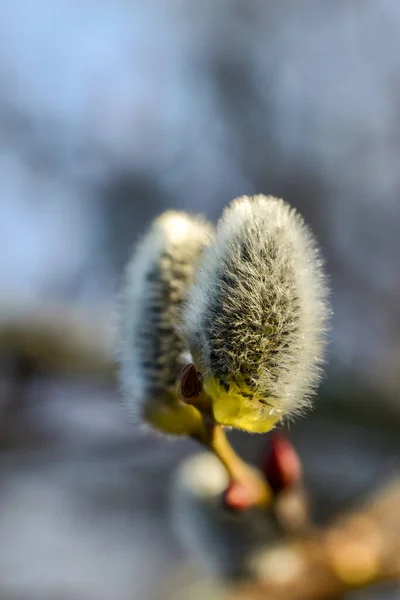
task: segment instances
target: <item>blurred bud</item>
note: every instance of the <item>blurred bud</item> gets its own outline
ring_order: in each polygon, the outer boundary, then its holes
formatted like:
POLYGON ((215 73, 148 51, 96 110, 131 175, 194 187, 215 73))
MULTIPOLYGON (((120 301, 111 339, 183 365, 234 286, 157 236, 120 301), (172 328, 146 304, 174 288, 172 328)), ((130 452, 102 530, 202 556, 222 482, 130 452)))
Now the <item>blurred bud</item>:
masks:
POLYGON ((280 431, 269 436, 266 450, 258 463, 274 495, 274 510, 276 518, 283 530, 295 535, 311 529, 311 516, 308 495, 303 483, 303 472, 301 459, 287 436, 280 431))
POLYGON ((224 497, 229 481, 227 472, 219 460, 212 453, 203 453, 187 459, 179 468, 173 483, 171 505, 173 520, 178 534, 185 547, 204 564, 207 570, 221 576, 230 578, 235 577, 252 576, 252 557, 268 544, 277 540, 282 534, 272 512, 258 507, 254 507, 239 513, 227 510, 224 497))
POLYGON ((274 494, 276 494, 293 487, 302 485, 302 466, 300 458, 290 441, 288 437, 281 432, 271 435, 268 441, 267 450, 261 458, 260 465, 261 470, 264 474, 274 494))
POLYGON ((191 358, 180 330, 183 306, 200 257, 203 251, 211 242, 213 230, 203 219, 180 212, 167 211, 155 220, 147 233, 137 246, 127 269, 125 282, 123 288, 120 321, 120 376, 122 389, 128 410, 139 421, 144 420, 156 428, 167 433, 192 435, 202 426, 202 419, 196 409, 180 402, 177 396, 177 381, 182 368, 191 358))
POLYGON ((204 254, 190 296, 184 319, 184 331, 198 367, 204 374, 204 388, 211 399, 214 418, 216 422, 254 432, 267 432, 283 417, 297 413, 309 405, 312 394, 318 384, 325 343, 324 336, 328 312, 326 299, 327 290, 322 271, 321 262, 315 240, 299 214, 281 199, 259 195, 236 199, 224 212, 218 225, 216 241, 204 254))

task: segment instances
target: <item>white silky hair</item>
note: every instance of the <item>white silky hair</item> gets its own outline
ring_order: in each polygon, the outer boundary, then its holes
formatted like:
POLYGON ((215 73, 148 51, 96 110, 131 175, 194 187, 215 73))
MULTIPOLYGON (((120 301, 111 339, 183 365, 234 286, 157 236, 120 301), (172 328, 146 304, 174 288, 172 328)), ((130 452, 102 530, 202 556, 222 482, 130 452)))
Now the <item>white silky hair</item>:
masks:
POLYGON ((231 382, 244 383, 257 397, 276 399, 283 415, 290 416, 307 407, 320 379, 325 346, 329 310, 327 301, 328 291, 318 247, 312 234, 299 213, 284 201, 270 196, 257 195, 252 197, 244 196, 235 200, 225 209, 217 227, 216 241, 206 250, 201 261, 185 312, 183 329, 189 345, 205 374, 216 378, 228 389, 231 382))
POLYGON ((120 382, 125 405, 133 418, 140 421, 145 408, 155 401, 171 402, 171 391, 183 366, 190 353, 180 330, 183 307, 201 254, 210 243, 213 236, 213 227, 202 218, 181 212, 167 211, 154 220, 148 231, 134 249, 133 255, 127 267, 121 296, 119 322, 120 345, 118 358, 120 365, 120 382))

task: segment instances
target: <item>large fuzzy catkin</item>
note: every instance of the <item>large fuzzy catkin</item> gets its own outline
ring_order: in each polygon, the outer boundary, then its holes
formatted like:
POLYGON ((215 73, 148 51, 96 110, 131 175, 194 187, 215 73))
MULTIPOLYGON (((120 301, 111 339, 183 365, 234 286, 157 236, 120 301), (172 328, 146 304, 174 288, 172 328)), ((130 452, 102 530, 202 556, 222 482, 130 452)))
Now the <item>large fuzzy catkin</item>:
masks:
POLYGON ((193 407, 182 404, 177 398, 176 383, 183 366, 188 360, 188 349, 180 330, 183 306, 200 257, 206 247, 211 243, 213 228, 200 217, 194 217, 182 212, 167 211, 154 220, 149 230, 137 246, 128 267, 121 297, 120 324, 120 350, 119 354, 121 387, 127 408, 138 422, 146 421, 161 431, 176 434, 192 434, 201 424, 200 416, 193 407))
POLYGON ((278 421, 307 407, 319 380, 325 342, 324 336, 328 311, 326 299, 327 289, 315 240, 299 213, 282 200, 261 195, 251 197, 244 196, 235 200, 226 208, 218 225, 216 242, 204 253, 185 313, 184 330, 199 369, 203 371, 205 388, 211 399, 215 420, 221 424, 256 432, 268 431, 278 421))

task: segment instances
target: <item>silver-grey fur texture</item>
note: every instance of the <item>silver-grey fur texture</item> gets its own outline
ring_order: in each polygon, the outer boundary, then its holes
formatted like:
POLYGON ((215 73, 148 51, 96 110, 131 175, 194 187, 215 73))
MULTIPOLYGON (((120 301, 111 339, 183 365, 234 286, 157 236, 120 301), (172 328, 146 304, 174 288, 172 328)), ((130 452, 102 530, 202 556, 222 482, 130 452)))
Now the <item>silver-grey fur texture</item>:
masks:
POLYGON ((204 219, 181 212, 167 211, 154 220, 149 230, 135 248, 132 258, 128 265, 122 292, 119 321, 120 339, 119 357, 120 367, 120 381, 125 403, 134 419, 140 421, 148 404, 155 401, 171 401, 171 391, 183 366, 188 360, 188 349, 180 329, 183 306, 200 257, 204 250, 211 242, 214 230, 204 219))
POLYGON ((227 390, 231 382, 244 382, 259 397, 277 399, 283 415, 290 416, 310 405, 310 399, 319 382, 325 347, 328 314, 327 287, 316 241, 299 213, 284 201, 270 196, 257 195, 252 197, 244 196, 233 201, 225 210, 218 224, 215 243, 204 253, 185 313, 184 331, 192 350, 205 374, 217 378, 227 390))

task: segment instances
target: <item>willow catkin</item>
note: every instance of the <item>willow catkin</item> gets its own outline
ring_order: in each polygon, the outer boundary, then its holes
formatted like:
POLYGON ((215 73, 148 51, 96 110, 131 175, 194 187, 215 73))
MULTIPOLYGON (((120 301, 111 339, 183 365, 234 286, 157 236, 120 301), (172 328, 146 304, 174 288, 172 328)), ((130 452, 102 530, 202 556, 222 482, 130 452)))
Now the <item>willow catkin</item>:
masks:
POLYGON ((153 426, 165 432, 179 434, 190 434, 199 426, 200 416, 194 408, 182 404, 177 398, 176 386, 177 380, 188 354, 187 346, 180 330, 183 306, 201 254, 210 243, 213 233, 212 227, 199 217, 194 217, 182 212, 167 211, 154 220, 149 230, 136 248, 127 269, 122 295, 122 304, 120 313, 120 380, 125 403, 130 413, 139 421, 147 421, 153 426))
POLYGON ((204 375, 204 386, 211 399, 215 420, 222 424, 257 432, 268 431, 279 420, 302 410, 310 404, 310 399, 319 382, 325 342, 324 336, 328 312, 326 299, 327 289, 315 240, 299 213, 282 200, 260 195, 236 199, 226 208, 218 225, 216 240, 203 256, 185 313, 183 330, 197 362, 204 375))

